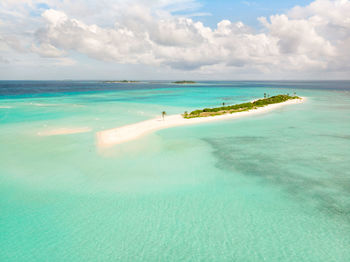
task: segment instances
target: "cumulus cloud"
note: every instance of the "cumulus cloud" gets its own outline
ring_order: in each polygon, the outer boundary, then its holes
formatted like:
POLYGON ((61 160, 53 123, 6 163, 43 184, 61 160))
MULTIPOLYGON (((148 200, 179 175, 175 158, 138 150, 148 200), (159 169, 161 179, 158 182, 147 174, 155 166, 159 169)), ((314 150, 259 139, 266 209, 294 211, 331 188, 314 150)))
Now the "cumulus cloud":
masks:
POLYGON ((38 46, 33 44, 30 50, 38 54, 43 57, 60 57, 64 55, 66 53, 62 50, 57 49, 55 46, 54 46, 48 43, 42 43, 38 46))
MULTIPOLYGON (((44 10, 33 30, 31 43, 28 43, 28 51, 36 53, 43 57, 64 57, 71 51, 80 53, 94 59, 122 64, 143 64, 182 70, 210 71, 221 70, 256 70, 261 72, 284 71, 300 71, 348 70, 350 54, 350 0, 317 0, 305 7, 295 7, 285 14, 259 18, 263 28, 260 32, 242 23, 225 20, 219 22, 214 29, 188 17, 173 15, 172 11, 187 10, 192 11, 199 7, 198 1, 186 0, 170 1, 166 0, 140 1, 129 1, 127 6, 121 1, 82 1, 60 1, 48 0, 43 2, 49 9, 44 10), (94 13, 90 18, 87 14, 94 13)), ((12 10, 18 1, 5 0, 4 4, 12 10)), ((27 0, 27 6, 34 8, 37 3, 33 0, 27 0)), ((9 44, 16 49, 15 41, 9 44)))

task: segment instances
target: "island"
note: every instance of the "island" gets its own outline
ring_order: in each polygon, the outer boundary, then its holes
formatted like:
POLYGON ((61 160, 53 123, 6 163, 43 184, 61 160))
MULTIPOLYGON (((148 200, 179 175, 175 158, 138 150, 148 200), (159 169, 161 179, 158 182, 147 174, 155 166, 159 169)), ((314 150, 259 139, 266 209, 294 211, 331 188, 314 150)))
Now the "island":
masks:
POLYGON ((128 125, 100 131, 96 133, 96 143, 98 148, 101 149, 133 140, 154 131, 167 128, 186 125, 197 124, 221 120, 228 120, 241 117, 264 113, 283 106, 301 103, 307 100, 303 97, 284 95, 276 95, 278 96, 267 97, 249 102, 240 104, 213 108, 207 108, 200 110, 196 110, 188 114, 187 113, 167 116, 166 111, 160 112, 159 117, 152 119, 128 125))
POLYGON ((293 99, 302 99, 296 95, 291 97, 288 93, 287 95, 278 95, 266 98, 260 99, 250 102, 233 105, 224 106, 224 102, 222 107, 210 108, 205 108, 200 110, 196 110, 189 113, 185 112, 182 117, 189 119, 189 118, 204 117, 214 116, 226 114, 230 114, 240 112, 246 111, 272 104, 281 103, 293 99))
POLYGON ((141 81, 127 80, 119 80, 115 81, 103 81, 103 83, 138 83, 141 81))
POLYGON ((179 81, 171 82, 174 84, 196 84, 196 82, 194 81, 188 81, 182 80, 184 81, 179 81))

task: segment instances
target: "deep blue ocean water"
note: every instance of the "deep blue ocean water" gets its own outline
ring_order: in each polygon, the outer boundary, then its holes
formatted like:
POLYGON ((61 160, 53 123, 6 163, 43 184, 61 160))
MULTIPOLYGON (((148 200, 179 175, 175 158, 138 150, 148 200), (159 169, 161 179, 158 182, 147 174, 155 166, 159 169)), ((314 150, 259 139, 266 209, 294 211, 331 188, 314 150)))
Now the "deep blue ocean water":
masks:
POLYGON ((0 81, 0 261, 257 261, 350 261, 350 81, 306 82, 295 81, 281 82, 238 81, 234 82, 202 82, 192 85, 176 85, 163 81, 135 83, 103 83, 99 81, 0 81), (304 104, 285 106, 265 114, 226 121, 165 129, 127 143, 103 150, 97 148, 95 135, 98 131, 156 117, 164 110, 171 115, 199 108, 243 102, 261 97, 265 94, 295 93, 308 98, 304 104), (43 136, 38 134, 64 128, 90 130, 78 134, 43 136))

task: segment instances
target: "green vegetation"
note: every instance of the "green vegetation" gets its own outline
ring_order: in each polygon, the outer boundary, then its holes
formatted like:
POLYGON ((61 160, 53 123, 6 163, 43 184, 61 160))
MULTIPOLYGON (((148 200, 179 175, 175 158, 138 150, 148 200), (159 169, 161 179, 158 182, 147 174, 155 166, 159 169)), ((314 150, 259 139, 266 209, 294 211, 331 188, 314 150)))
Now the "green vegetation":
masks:
POLYGON ((139 81, 127 80, 120 80, 116 81, 103 81, 103 83, 139 83, 139 81))
POLYGON ((182 80, 184 81, 178 81, 172 82, 175 84, 196 84, 196 82, 194 81, 188 81, 182 80))
POLYGON ((211 116, 221 115, 229 113, 233 113, 251 110, 251 109, 255 109, 261 107, 263 107, 270 104, 274 104, 284 102, 288 100, 295 99, 301 99, 301 98, 295 95, 295 96, 284 95, 280 95, 269 97, 269 94, 267 98, 266 99, 266 94, 264 94, 265 99, 260 99, 253 102, 250 102, 233 105, 229 106, 225 106, 214 108, 205 108, 201 110, 197 110, 193 111, 190 113, 185 112, 183 115, 184 119, 185 118, 206 117, 211 116))

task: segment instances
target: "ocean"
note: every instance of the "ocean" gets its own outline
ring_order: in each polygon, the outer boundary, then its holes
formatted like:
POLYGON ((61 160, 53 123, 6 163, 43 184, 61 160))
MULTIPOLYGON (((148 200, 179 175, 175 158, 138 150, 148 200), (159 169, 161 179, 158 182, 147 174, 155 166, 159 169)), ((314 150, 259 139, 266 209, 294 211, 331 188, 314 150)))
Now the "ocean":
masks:
POLYGON ((163 81, 132 83, 105 83, 101 81, 0 81, 0 261, 53 261, 200 261, 343 262, 350 261, 350 81, 269 81, 200 82, 190 85, 178 85, 163 81), (161 116, 162 111, 172 114, 208 107, 245 102, 262 97, 266 93, 271 95, 293 93, 307 98, 306 103, 281 107, 267 113, 242 118, 160 130, 130 142, 103 149, 96 146, 96 132, 161 116), (81 133, 62 135, 39 135, 46 132, 63 128, 87 130, 81 133))

